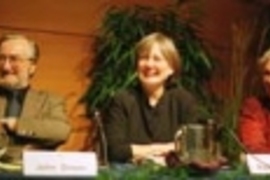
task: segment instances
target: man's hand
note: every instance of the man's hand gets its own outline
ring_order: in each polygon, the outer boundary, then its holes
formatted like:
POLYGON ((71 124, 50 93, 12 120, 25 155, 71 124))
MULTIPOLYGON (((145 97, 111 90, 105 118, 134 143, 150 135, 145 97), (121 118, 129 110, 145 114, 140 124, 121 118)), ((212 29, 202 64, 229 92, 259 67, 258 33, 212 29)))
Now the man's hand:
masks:
POLYGON ((9 117, 7 118, 2 118, 0 121, 2 125, 3 126, 4 126, 9 130, 14 132, 15 130, 16 132, 17 126, 17 119, 14 117, 9 117))

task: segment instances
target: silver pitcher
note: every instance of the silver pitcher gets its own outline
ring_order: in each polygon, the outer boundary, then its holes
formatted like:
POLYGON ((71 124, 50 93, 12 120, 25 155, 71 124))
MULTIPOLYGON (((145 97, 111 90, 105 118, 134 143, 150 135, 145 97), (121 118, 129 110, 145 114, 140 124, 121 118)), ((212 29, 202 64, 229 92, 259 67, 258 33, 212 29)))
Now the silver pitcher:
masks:
POLYGON ((189 163, 195 161, 209 161, 215 158, 219 155, 219 150, 217 142, 215 141, 215 137, 216 131, 215 126, 212 120, 208 120, 207 124, 188 124, 184 125, 176 132, 175 139, 175 150, 179 157, 181 161, 185 163, 189 163))

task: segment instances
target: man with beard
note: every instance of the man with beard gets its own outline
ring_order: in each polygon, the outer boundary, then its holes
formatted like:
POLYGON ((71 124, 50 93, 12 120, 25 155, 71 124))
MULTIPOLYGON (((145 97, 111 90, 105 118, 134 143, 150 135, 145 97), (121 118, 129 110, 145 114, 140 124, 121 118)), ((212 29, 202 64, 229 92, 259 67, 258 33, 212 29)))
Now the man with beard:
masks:
MULTIPOLYGON (((10 35, 6 35, 0 38, 0 132, 3 137, 8 137, 7 147, 7 151, 2 159, 12 161, 21 160, 22 151, 28 149, 53 149, 67 138, 70 128, 64 108, 64 101, 60 98, 54 95, 44 91, 33 90, 30 85, 30 81, 36 71, 36 67, 39 56, 39 49, 36 43, 23 35, 15 34, 10 35)), ((5 143, 0 141, 1 147, 5 143)), ((3 142, 5 138, 2 139, 3 142)))

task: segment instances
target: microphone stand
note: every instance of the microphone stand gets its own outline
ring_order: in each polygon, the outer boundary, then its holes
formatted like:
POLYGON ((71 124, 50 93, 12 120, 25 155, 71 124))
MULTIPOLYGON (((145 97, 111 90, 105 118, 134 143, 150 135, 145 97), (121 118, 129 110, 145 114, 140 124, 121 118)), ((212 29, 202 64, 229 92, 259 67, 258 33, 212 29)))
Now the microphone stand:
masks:
POLYGON ((98 144, 99 150, 98 148, 100 155, 99 155, 101 163, 101 164, 106 166, 109 165, 108 160, 107 143, 106 135, 105 134, 102 119, 101 114, 98 110, 94 110, 93 115, 93 119, 95 122, 97 126, 97 130, 98 144))

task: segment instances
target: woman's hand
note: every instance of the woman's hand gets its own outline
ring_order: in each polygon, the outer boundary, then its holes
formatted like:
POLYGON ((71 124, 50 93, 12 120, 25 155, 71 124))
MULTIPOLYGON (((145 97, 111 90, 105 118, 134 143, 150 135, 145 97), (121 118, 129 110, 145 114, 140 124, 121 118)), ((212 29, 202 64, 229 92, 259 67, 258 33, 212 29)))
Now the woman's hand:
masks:
POLYGON ((175 148, 174 143, 165 143, 161 144, 152 144, 151 147, 151 151, 150 155, 154 155, 163 156, 167 154, 169 152, 174 150, 175 148))
POLYGON ((166 154, 174 150, 174 143, 155 143, 157 144, 141 145, 131 145, 132 153, 133 153, 133 157, 132 161, 135 163, 139 163, 145 160, 151 160, 156 163, 162 165, 166 165, 165 158, 166 154))

